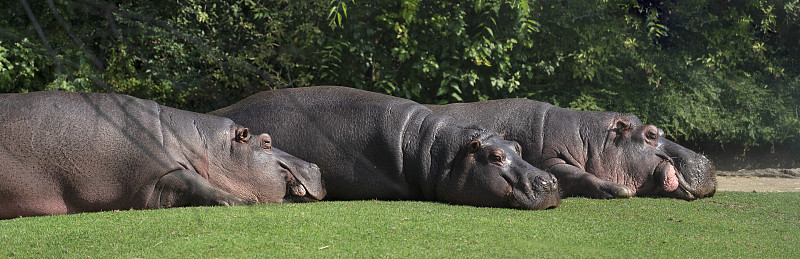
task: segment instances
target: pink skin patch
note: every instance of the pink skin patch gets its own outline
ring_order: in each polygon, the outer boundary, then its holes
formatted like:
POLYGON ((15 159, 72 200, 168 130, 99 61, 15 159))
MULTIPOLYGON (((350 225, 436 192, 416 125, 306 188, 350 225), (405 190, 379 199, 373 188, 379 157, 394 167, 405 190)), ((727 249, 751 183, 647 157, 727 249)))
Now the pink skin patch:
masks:
POLYGON ((291 187, 291 193, 293 196, 300 197, 306 196, 307 192, 307 191, 304 186, 300 185, 296 185, 291 187))
POLYGON ((672 192, 676 190, 679 186, 679 182, 677 177, 676 175, 676 171, 674 167, 671 163, 670 163, 665 166, 667 167, 664 173, 663 186, 665 191, 668 192, 672 192))

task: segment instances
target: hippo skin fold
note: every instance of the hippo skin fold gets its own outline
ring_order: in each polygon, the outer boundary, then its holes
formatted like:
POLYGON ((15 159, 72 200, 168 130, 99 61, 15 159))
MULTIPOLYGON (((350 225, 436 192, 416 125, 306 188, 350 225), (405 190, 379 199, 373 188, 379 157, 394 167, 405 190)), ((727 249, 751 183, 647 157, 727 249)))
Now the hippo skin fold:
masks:
POLYGON ((644 125, 635 115, 611 112, 579 111, 557 107, 547 103, 524 99, 503 99, 469 103, 456 103, 445 105, 425 105, 437 114, 446 115, 504 133, 506 138, 522 144, 522 157, 531 164, 555 175, 558 179, 562 196, 584 196, 594 198, 625 198, 634 196, 664 196, 690 200, 713 196, 716 189, 715 171, 707 158, 664 138, 663 131, 652 125, 644 125))
POLYGON ((268 134, 250 135, 248 129, 235 124, 230 119, 179 110, 159 105, 154 102, 123 95, 61 92, 37 92, 22 94, 0 94, 0 211, 0 219, 17 217, 115 210, 164 208, 182 206, 223 205, 320 200, 325 194, 319 170, 316 166, 272 147, 272 139, 268 134))
POLYGON ((361 200, 366 199, 435 201, 464 205, 526 209, 545 209, 558 206, 561 200, 554 176, 532 166, 519 157, 519 144, 503 139, 497 133, 441 115, 436 115, 420 104, 409 100, 351 88, 331 86, 280 89, 258 93, 230 106, 210 113, 230 118, 235 122, 259 131, 266 131, 282 141, 275 145, 302 159, 318 164, 328 192, 327 200, 361 200))

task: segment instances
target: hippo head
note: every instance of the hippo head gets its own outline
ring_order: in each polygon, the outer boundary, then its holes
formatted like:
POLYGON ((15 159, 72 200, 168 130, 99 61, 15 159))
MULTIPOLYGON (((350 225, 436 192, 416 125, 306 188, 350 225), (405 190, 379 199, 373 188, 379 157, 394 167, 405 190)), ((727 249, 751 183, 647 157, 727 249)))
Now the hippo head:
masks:
POLYGON ((450 173, 440 181, 437 187, 437 195, 441 201, 457 204, 492 207, 505 207, 523 209, 545 209, 557 207, 561 201, 556 180, 553 175, 532 166, 521 158, 521 147, 517 142, 506 140, 496 134, 484 134, 471 140, 460 148, 456 157, 453 161, 450 173))
POLYGON ((664 131, 652 125, 643 125, 636 116, 620 114, 615 120, 613 127, 609 132, 602 162, 612 167, 606 175, 607 180, 620 179, 639 196, 664 196, 690 200, 713 196, 716 189, 716 178, 710 162, 707 158, 664 138, 664 131))
MULTIPOLYGON (((259 200, 263 199, 270 202, 305 202, 321 200, 326 194, 322 181, 320 171, 318 166, 300 159, 281 150, 272 147, 273 142, 270 136, 265 133, 258 135, 250 135, 248 128, 236 127, 234 143, 240 146, 242 154, 254 154, 250 156, 243 156, 248 158, 250 171, 263 173, 267 175, 257 175, 251 178, 251 184, 264 186, 269 189, 257 190, 256 197, 260 196, 259 200)), ((256 189, 261 187, 252 187, 256 189)))

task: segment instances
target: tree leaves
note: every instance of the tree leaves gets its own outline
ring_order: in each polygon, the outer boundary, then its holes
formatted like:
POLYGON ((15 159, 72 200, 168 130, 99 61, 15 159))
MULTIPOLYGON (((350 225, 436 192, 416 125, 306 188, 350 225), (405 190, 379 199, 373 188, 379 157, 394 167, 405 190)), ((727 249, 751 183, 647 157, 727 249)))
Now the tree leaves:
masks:
POLYGON ((547 1, 509 0, 428 1, 282 0, 187 1, 172 2, 59 0, 27 2, 53 52, 46 47, 22 4, 13 1, 0 7, 4 17, 0 22, 0 87, 5 92, 21 92, 48 89, 126 93, 175 107, 204 112, 235 102, 255 92, 278 87, 335 84, 395 95, 428 104, 519 97, 541 100, 569 108, 635 113, 646 122, 663 127, 671 138, 756 144, 800 140, 800 75, 797 70, 800 53, 800 0, 724 2, 705 0, 669 1, 547 1))

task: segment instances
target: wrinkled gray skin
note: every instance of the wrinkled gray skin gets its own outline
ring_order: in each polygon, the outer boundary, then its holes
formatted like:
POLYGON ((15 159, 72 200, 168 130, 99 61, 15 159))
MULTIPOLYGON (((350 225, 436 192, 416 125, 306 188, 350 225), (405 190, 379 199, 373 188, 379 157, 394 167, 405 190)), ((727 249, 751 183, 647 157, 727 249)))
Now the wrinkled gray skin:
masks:
POLYGON ((624 198, 634 196, 665 196, 689 200, 713 196, 716 189, 715 173, 708 159, 663 137, 663 131, 652 125, 645 125, 634 115, 609 112, 578 111, 561 108, 546 103, 523 99, 506 99, 471 103, 461 103, 445 105, 426 105, 438 114, 447 115, 501 132, 506 132, 505 138, 521 143, 523 151, 522 157, 531 164, 555 175, 558 179, 563 196, 585 196, 595 198, 624 198))
POLYGON ((320 166, 328 193, 327 199, 344 200, 376 199, 389 200, 425 200, 467 205, 527 209, 546 209, 560 205, 560 197, 552 175, 533 167, 518 156, 518 143, 505 140, 493 132, 443 116, 431 114, 430 110, 413 101, 350 88, 321 86, 267 91, 249 97, 233 105, 211 113, 228 117, 241 124, 256 130, 269 132, 281 140, 279 147, 305 160, 313 162, 320 166))
POLYGON ((0 219, 17 217, 113 210, 150 209, 183 206, 221 205, 318 200, 324 196, 319 169, 315 166, 271 147, 271 138, 268 134, 250 135, 248 130, 225 118, 189 112, 158 105, 154 102, 123 95, 58 92, 38 92, 26 94, 0 94, 0 200, 0 219))

